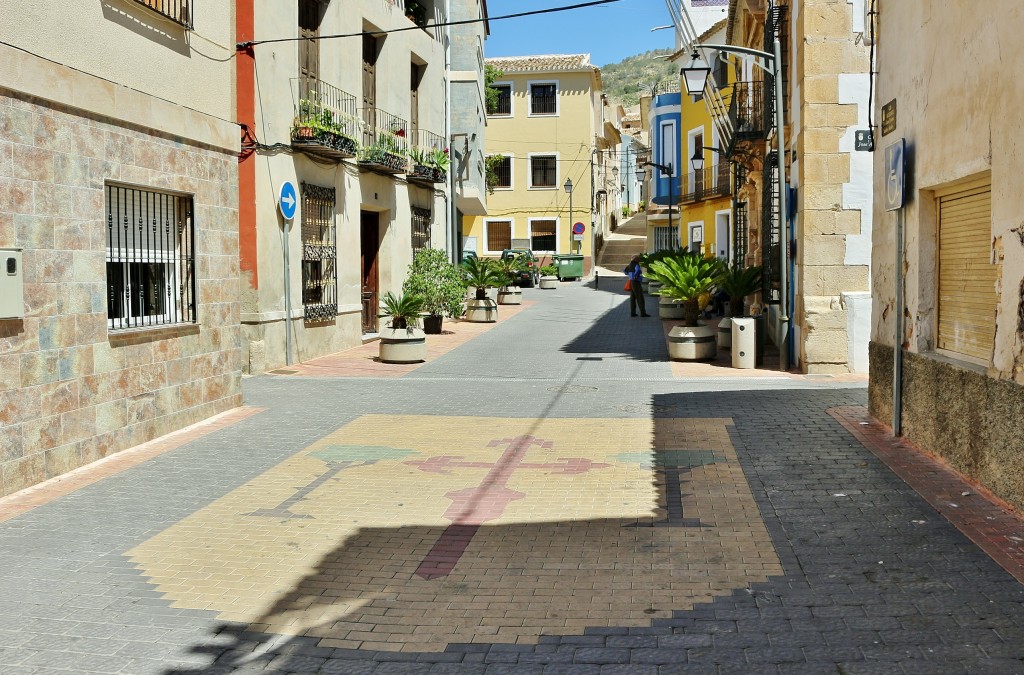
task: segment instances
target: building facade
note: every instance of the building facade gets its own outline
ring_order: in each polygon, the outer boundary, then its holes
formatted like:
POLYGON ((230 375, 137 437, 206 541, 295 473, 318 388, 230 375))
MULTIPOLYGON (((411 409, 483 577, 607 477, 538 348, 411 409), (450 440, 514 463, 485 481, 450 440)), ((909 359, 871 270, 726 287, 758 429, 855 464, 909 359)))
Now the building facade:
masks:
POLYGON ((664 168, 646 166, 647 203, 648 251, 654 251, 681 247, 679 206, 686 169, 686 160, 680 156, 681 120, 681 95, 678 91, 654 95, 651 99, 647 118, 651 152, 648 157, 641 157, 640 167, 649 162, 664 168))
POLYGON ((1018 508, 1024 508, 1024 308, 1024 237, 1020 223, 1024 190, 1021 149, 1015 141, 1024 117, 1024 90, 1002 86, 1002 74, 1024 25, 1024 14, 1013 0, 992 0, 982 13, 970 2, 876 0, 877 21, 874 29, 879 73, 875 93, 873 308, 869 395, 871 415, 886 423, 894 422, 893 400, 900 402, 902 431, 910 441, 935 454, 1018 508), (902 368, 899 391, 893 392, 894 345, 899 345, 902 368), (906 157, 902 207, 896 198, 902 157, 906 157), (968 55, 964 58, 935 59, 936 48, 946 53, 968 55))
MULTIPOLYGON (((725 37, 728 44, 773 53, 776 40, 780 46, 785 151, 779 154, 774 78, 763 69, 772 65, 746 56, 730 55, 732 87, 721 88, 711 79, 704 98, 733 161, 735 248, 747 264, 761 264, 766 271, 758 309, 767 314, 771 339, 788 343, 787 362, 807 373, 866 372, 870 315, 871 163, 869 154, 855 151, 856 130, 866 127, 868 104, 868 48, 863 41, 863 3, 825 0, 754 0, 730 4, 725 37), (780 213, 780 193, 786 189, 787 213, 780 213), (779 310, 785 303, 788 331, 779 310)), ((681 33, 697 41, 692 29, 677 25, 681 33)))
POLYGON ((591 266, 594 238, 596 189, 594 179, 594 159, 599 137, 604 136, 600 73, 585 54, 568 55, 543 55, 485 60, 504 73, 494 85, 500 94, 497 106, 487 114, 486 155, 506 158, 496 164, 494 188, 488 199, 487 217, 467 217, 464 224, 465 248, 483 256, 498 256, 505 247, 528 247, 547 265, 553 253, 581 253, 588 273, 591 266), (576 236, 570 231, 575 222, 584 223, 584 233, 576 236), (565 190, 567 180, 571 183, 571 194, 565 190))
POLYGON ((237 0, 238 41, 255 43, 238 58, 238 111, 247 132, 240 169, 240 263, 243 280, 242 324, 246 371, 255 373, 352 347, 377 332, 380 297, 388 291, 399 291, 415 250, 425 247, 444 248, 451 240, 449 190, 450 148, 447 136, 445 32, 429 24, 446 22, 443 1, 360 0, 356 2, 304 0, 292 4, 261 0, 237 0), (280 187, 287 180, 297 188, 298 209, 292 222, 283 218, 277 204, 280 187), (355 37, 323 40, 320 36, 361 33, 355 37), (261 45, 259 40, 280 38, 294 40, 261 45), (418 25, 421 30, 387 31, 418 25))
POLYGON ((239 134, 234 119, 232 49, 234 35, 230 4, 208 4, 192 15, 190 2, 21 3, 0 27, 0 253, 5 269, 0 299, 0 495, 10 493, 240 405, 237 160, 239 134))

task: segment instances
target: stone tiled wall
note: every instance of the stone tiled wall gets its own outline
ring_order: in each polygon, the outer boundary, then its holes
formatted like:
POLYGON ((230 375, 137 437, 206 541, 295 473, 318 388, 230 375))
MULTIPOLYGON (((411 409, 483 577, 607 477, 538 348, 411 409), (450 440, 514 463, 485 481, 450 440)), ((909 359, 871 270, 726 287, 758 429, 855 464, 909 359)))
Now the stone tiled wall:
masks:
POLYGON ((24 248, 25 319, 0 320, 0 495, 8 494, 200 420, 240 404, 239 293, 237 213, 237 163, 234 154, 153 135, 106 118, 96 118, 0 89, 0 247, 24 248), (198 323, 155 329, 108 332, 106 309, 106 234, 104 184, 110 181, 194 195, 198 323))

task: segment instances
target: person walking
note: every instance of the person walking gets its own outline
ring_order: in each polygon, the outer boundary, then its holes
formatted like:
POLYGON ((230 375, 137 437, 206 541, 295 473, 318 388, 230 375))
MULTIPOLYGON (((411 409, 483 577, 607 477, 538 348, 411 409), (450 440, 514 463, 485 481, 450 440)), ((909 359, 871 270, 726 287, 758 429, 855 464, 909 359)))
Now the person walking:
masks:
POLYGON ((644 291, 642 287, 643 277, 642 269, 639 263, 639 255, 634 255, 630 262, 624 270, 624 273, 629 281, 630 291, 630 317, 637 317, 637 310, 639 307, 639 316, 644 317, 651 316, 646 312, 644 291))

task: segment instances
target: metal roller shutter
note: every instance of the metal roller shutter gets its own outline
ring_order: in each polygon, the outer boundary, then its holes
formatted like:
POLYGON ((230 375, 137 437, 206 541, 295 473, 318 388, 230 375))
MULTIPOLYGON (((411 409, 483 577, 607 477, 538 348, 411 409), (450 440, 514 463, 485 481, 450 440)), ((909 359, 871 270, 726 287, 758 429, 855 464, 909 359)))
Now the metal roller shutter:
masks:
POLYGON ((975 359, 987 364, 991 362, 995 333, 997 268, 991 262, 991 183, 987 181, 937 196, 938 226, 938 348, 975 359))

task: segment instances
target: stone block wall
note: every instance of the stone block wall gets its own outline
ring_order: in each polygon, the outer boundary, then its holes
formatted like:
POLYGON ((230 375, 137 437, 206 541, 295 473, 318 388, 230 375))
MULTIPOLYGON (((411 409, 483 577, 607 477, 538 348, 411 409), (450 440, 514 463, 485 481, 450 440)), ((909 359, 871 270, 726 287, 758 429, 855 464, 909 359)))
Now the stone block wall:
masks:
POLYGON ((103 457, 196 422, 240 404, 241 353, 240 349, 237 205, 237 159, 232 153, 149 133, 140 128, 0 89, 0 247, 24 248, 25 319, 0 320, 0 495, 9 494, 103 457), (197 323, 128 331, 108 331, 106 300, 106 251, 105 184, 111 182, 194 195, 197 323))
MULTIPOLYGON (((904 436, 916 445, 940 456, 954 468, 981 483, 995 494, 1019 509, 1024 509, 1024 455, 1021 451, 1024 434, 1024 387, 1014 382, 994 378, 933 354, 925 355, 905 351, 903 367, 902 423, 904 436)), ((892 425, 893 405, 893 348, 873 341, 870 348, 869 411, 872 416, 888 425, 892 425)))

